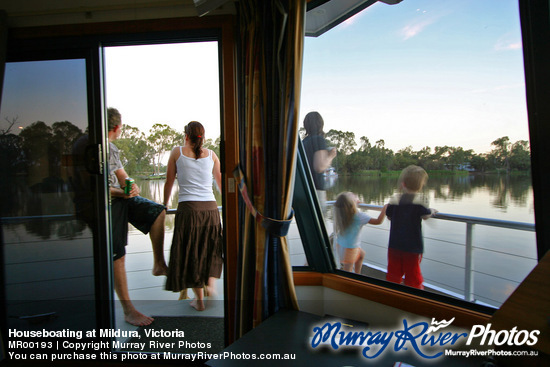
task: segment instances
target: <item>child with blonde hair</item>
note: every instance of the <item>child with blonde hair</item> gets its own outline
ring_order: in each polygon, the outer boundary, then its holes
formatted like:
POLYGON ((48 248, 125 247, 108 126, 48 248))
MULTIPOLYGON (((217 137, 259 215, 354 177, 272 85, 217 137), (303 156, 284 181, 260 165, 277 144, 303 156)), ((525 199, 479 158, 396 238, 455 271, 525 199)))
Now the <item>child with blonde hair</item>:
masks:
POLYGON ((396 283, 404 282, 404 284, 416 288, 423 289, 423 278, 420 267, 424 249, 421 225, 422 220, 432 216, 438 211, 428 208, 427 202, 423 196, 419 194, 428 178, 426 171, 418 166, 412 165, 405 168, 400 175, 399 183, 402 193, 390 200, 387 209, 387 216, 391 221, 388 254, 388 266, 386 280, 396 283))
POLYGON ((368 223, 370 224, 377 225, 382 223, 386 214, 386 206, 384 206, 378 218, 371 218, 368 214, 358 211, 357 205, 359 201, 356 195, 351 192, 343 192, 337 196, 334 206, 334 228, 336 236, 336 241, 340 262, 343 266, 343 270, 360 274, 365 254, 364 250, 360 246, 360 241, 359 234, 362 226, 368 223))

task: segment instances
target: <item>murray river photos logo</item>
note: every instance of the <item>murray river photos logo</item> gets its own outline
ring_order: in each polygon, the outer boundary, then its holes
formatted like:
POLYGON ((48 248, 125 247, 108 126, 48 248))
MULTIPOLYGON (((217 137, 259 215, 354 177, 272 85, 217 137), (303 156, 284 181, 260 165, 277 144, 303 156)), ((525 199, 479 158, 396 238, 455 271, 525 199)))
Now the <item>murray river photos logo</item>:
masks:
POLYGON ((323 326, 314 326, 311 341, 312 349, 321 346, 327 346, 335 350, 352 347, 360 348, 362 356, 369 359, 374 359, 386 351, 393 349, 394 352, 412 350, 422 357, 428 359, 434 359, 442 356, 446 349, 458 346, 463 343, 468 346, 473 345, 490 346, 534 346, 537 342, 540 331, 536 330, 531 331, 519 330, 515 327, 510 330, 491 330, 491 324, 483 325, 474 325, 469 333, 464 332, 458 333, 445 330, 455 319, 437 321, 433 318, 431 324, 427 322, 419 322, 412 324, 403 318, 403 328, 396 330, 377 331, 365 330, 355 330, 339 322, 326 322, 323 326))

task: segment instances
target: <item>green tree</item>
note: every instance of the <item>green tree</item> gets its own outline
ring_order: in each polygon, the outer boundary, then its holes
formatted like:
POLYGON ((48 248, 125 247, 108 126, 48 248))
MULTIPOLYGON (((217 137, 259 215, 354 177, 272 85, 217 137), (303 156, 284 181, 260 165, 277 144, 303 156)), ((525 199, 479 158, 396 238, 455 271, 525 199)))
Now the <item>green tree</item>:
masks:
POLYGON ((395 169, 402 169, 410 165, 418 164, 418 160, 413 153, 412 146, 407 147, 402 149, 396 152, 393 159, 393 163, 395 169))
POLYGON ((179 142, 183 141, 183 134, 179 133, 169 126, 165 124, 154 124, 150 130, 150 134, 147 139, 150 146, 154 152, 154 160, 156 163, 156 173, 160 175, 160 167, 162 159, 165 153, 170 150, 179 142))
POLYGON ((449 167, 454 170, 458 168, 460 165, 468 163, 473 155, 473 150, 465 150, 461 147, 449 147, 448 152, 447 163, 449 167))
POLYGON ((393 167, 393 159, 394 155, 392 150, 385 148, 385 140, 381 139, 376 141, 375 145, 370 150, 373 163, 373 168, 382 171, 387 171, 393 167))
POLYGON ((418 162, 417 164, 427 170, 431 169, 435 169, 431 166, 433 166, 431 158, 431 148, 427 146, 420 150, 415 152, 414 153, 418 162))
POLYGON ((505 168, 508 173, 510 172, 510 163, 509 159, 511 147, 510 140, 508 136, 504 136, 492 142, 491 145, 495 147, 492 151, 496 159, 499 166, 505 168))
POLYGON ((123 124, 121 136, 113 143, 119 148, 122 161, 128 174, 132 176, 143 172, 150 171, 154 152, 152 148, 149 145, 144 133, 139 130, 138 128, 123 124))
POLYGON ((331 129, 325 136, 329 146, 333 146, 337 149, 338 153, 332 164, 338 171, 343 172, 350 172, 350 168, 348 166, 347 161, 349 157, 355 150, 355 134, 352 132, 345 132, 337 130, 331 129))
POLYGON ((530 170, 530 149, 528 141, 524 140, 521 140, 514 143, 511 148, 510 153, 510 165, 511 169, 515 169, 519 170, 524 171, 530 170))
POLYGON ((434 148, 434 152, 431 156, 432 164, 432 169, 443 169, 446 167, 449 153, 449 147, 447 146, 437 146, 434 148))
POLYGON ((331 129, 324 137, 329 141, 330 145, 336 147, 339 154, 349 155, 355 151, 355 144, 356 146, 355 138, 355 134, 352 132, 345 132, 337 130, 331 129))
POLYGON ((49 151, 53 137, 52 128, 41 121, 37 121, 21 130, 19 135, 22 140, 22 147, 28 164, 33 165, 37 165, 39 160, 46 160, 49 155, 49 151))
POLYGON ((52 138, 54 144, 61 154, 68 154, 72 152, 73 145, 76 140, 83 135, 82 130, 69 121, 62 121, 53 123, 52 128, 53 137, 52 138))
POLYGON ((489 168, 488 154, 473 154, 470 160, 470 164, 473 169, 480 172, 486 172, 489 168))
POLYGON ((218 157, 220 157, 220 147, 221 139, 219 136, 213 143, 212 139, 206 139, 206 140, 203 145, 206 148, 211 150, 215 152, 218 157))
POLYGON ((360 151, 365 152, 368 154, 372 146, 369 140, 366 136, 364 136, 360 138, 360 141, 361 145, 359 149, 360 151))

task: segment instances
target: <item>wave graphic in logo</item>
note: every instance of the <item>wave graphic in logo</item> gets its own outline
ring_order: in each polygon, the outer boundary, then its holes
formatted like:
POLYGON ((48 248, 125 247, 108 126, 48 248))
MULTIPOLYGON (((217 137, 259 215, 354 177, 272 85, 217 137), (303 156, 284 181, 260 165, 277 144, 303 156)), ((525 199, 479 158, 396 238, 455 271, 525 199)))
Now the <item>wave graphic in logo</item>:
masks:
POLYGON ((453 322, 455 318, 453 317, 452 319, 448 321, 444 320, 439 321, 439 322, 434 319, 436 318, 432 318, 431 326, 428 328, 427 333, 431 333, 447 327, 453 322))

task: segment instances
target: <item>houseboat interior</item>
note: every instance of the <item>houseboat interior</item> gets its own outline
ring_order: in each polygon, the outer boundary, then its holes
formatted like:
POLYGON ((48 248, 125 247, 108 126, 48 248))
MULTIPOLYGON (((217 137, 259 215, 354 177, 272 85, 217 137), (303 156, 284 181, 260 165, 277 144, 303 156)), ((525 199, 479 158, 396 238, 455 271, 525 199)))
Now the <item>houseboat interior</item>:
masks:
MULTIPOLYGON (((380 262, 365 263, 361 275, 341 270, 331 243, 332 224, 323 208, 334 201, 319 201, 299 133, 303 121, 300 111, 305 37, 324 37, 356 15, 379 6, 394 9, 414 0, 0 0, 0 242, 0 318, 0 365, 42 364, 49 361, 28 360, 33 344, 18 348, 9 341, 18 336, 13 331, 107 331, 104 335, 85 335, 89 343, 107 342, 110 350, 99 360, 77 362, 110 365, 153 365, 164 364, 224 366, 301 366, 312 362, 321 366, 386 365, 402 362, 415 366, 440 364, 420 356, 412 349, 400 354, 386 353, 369 362, 359 353, 312 349, 313 326, 332 320, 376 331, 402 329, 404 320, 415 322, 451 321, 455 335, 468 332, 476 325, 492 325, 494 330, 540 330, 536 344, 519 348, 537 353, 535 357, 479 356, 475 357, 441 356, 440 365, 455 366, 549 365, 550 349, 550 151, 550 1, 506 0, 507 6, 518 8, 525 90, 523 95, 529 136, 533 223, 496 220, 442 213, 433 220, 462 226, 451 286, 443 281, 445 269, 426 277, 423 290, 385 281, 386 231, 380 231, 380 245, 365 244, 370 254, 380 253, 380 262), (107 119, 110 50, 134 47, 208 44, 216 89, 205 92, 198 85, 184 86, 213 101, 220 136, 218 149, 222 175, 218 201, 223 226, 224 262, 222 277, 216 282, 217 296, 210 297, 206 311, 197 311, 175 293, 163 291, 165 278, 151 275, 152 254, 150 237, 129 228, 126 267, 130 297, 139 310, 156 318, 151 327, 173 331, 166 344, 178 339, 177 330, 185 330, 187 347, 148 344, 145 349, 132 349, 131 340, 144 336, 143 328, 127 323, 113 286, 112 221, 107 175, 109 151, 107 119), (500 249, 488 254, 488 262, 499 262, 503 275, 487 274, 479 269, 479 252, 472 242, 475 226, 532 237, 532 246, 504 259, 500 249), (85 201, 93 211, 90 221, 76 215, 76 172, 85 172, 86 186, 85 201), (215 354, 292 354, 293 360, 212 359, 215 354), (64 118, 25 120, 30 109, 64 118), (175 356, 197 353, 204 341, 210 345, 196 362, 175 356), (74 143, 85 133, 89 138, 83 154, 75 154, 74 143), (37 81, 46 75, 47 84, 37 81)), ((164 257, 169 257, 176 207, 167 209, 164 237, 164 257)), ((366 203, 360 209, 377 214, 383 206, 366 203)), ((152 103, 155 91, 143 91, 144 100, 135 103, 152 103)), ((138 64, 146 68, 136 73, 152 74, 156 65, 138 64)), ((183 131, 186 120, 168 126, 175 131, 183 131)), ((455 129, 443 116, 440 123, 452 134, 455 129)), ((75 359, 64 359, 55 365, 74 365, 75 359)), ((509 343, 493 349, 508 351, 515 347, 509 343)), ((402 134, 388 126, 387 135, 402 134)), ((333 169, 327 179, 340 179, 333 169)), ((426 255, 424 262, 442 264, 426 255)), ((497 8, 502 2, 497 0, 488 2, 497 8)), ((486 345, 475 345, 480 350, 491 349, 486 345)), ((36 345, 46 355, 52 351, 36 345)), ((159 89, 171 80, 160 80, 159 89)), ((457 2, 445 0, 445 7, 457 2)))

